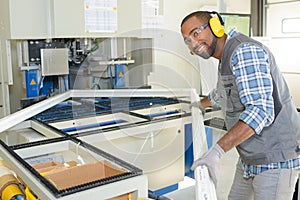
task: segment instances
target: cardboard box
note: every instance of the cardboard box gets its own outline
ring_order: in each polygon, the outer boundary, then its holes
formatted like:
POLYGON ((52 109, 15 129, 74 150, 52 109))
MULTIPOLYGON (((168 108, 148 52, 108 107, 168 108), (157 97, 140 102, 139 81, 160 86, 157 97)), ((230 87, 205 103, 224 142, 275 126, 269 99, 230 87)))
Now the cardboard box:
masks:
POLYGON ((41 173, 45 173, 50 171, 56 168, 60 167, 64 167, 64 164, 60 162, 52 161, 47 162, 39 164, 35 164, 31 166, 38 172, 41 173))
POLYGON ((124 173, 125 171, 124 170, 113 165, 110 162, 106 161, 98 161, 100 162, 91 163, 78 166, 68 167, 60 167, 52 170, 45 173, 44 177, 50 182, 59 190, 61 190, 76 186, 87 183, 103 179, 109 177, 124 173))
MULTIPOLYGON (((34 169, 40 173, 42 173, 46 179, 50 182, 59 190, 60 190, 80 185, 81 184, 87 183, 109 177, 124 173, 125 171, 117 167, 111 163, 107 161, 96 162, 83 165, 77 165, 78 163, 74 161, 70 161, 64 164, 59 162, 53 161, 49 161, 51 162, 46 162, 41 164, 37 164, 33 165, 34 169)), ((110 200, 128 200, 128 194, 124 194, 119 196, 108 199, 110 200)))

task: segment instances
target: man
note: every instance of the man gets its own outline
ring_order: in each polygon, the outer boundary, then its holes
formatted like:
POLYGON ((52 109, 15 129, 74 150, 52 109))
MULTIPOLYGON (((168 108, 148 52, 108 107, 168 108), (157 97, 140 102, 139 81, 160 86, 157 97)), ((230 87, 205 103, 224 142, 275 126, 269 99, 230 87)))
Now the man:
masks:
POLYGON ((260 43, 238 32, 234 29, 227 34, 224 33, 224 24, 220 15, 214 12, 197 11, 186 16, 183 20, 181 26, 181 32, 185 42, 192 54, 197 55, 205 59, 213 57, 219 60, 217 87, 205 98, 201 100, 200 105, 204 107, 219 105, 222 109, 228 131, 214 146, 193 164, 192 169, 200 165, 207 165, 213 181, 217 186, 218 163, 222 155, 234 147, 236 147, 240 157, 236 167, 236 171, 233 184, 228 198, 237 200, 250 199, 262 200, 269 199, 292 199, 293 194, 298 175, 299 164, 300 160, 298 142, 300 134, 300 122, 299 115, 291 99, 288 88, 276 64, 272 53, 260 43))

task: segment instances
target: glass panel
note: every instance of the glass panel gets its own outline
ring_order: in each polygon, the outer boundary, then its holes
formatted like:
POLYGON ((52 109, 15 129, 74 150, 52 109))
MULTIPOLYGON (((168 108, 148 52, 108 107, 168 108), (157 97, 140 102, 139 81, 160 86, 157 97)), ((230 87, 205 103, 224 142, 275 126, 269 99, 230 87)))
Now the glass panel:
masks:
POLYGON ((39 141, 51 138, 59 137, 60 135, 50 130, 45 130, 44 131, 43 126, 31 121, 25 121, 14 127, 0 133, 0 140, 2 140, 6 145, 11 146, 29 143, 32 142, 39 141))

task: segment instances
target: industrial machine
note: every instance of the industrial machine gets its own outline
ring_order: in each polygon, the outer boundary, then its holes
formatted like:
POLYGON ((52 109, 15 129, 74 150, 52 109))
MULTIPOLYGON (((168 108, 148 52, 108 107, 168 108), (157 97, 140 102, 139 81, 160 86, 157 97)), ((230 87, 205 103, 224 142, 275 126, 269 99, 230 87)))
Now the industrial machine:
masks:
MULTIPOLYGON (((122 198, 122 194, 127 199, 128 195, 134 199, 141 198, 147 198, 148 190, 154 191, 174 185, 183 180, 185 167, 185 150, 193 143, 185 144, 186 126, 192 123, 192 119, 201 115, 198 111, 192 115, 189 106, 191 100, 196 100, 197 96, 194 90, 159 90, 137 89, 123 90, 71 90, 48 99, 21 110, 0 120, 0 135, 1 151, 0 155, 15 172, 22 182, 38 199, 81 199, 88 195, 90 199, 106 199, 114 197, 122 198)), ((205 145, 206 139, 202 131, 201 140, 205 145)), ((200 130, 197 124, 192 128, 199 132, 200 130)))
POLYGON ((57 39, 21 40, 17 41, 18 63, 21 71, 23 71, 25 79, 26 97, 23 101, 34 98, 43 96, 48 97, 64 92, 70 89, 110 89, 134 87, 139 87, 146 85, 144 76, 135 79, 136 83, 134 84, 129 83, 130 70, 136 65, 128 67, 136 62, 139 66, 143 58, 143 50, 138 50, 142 54, 138 57, 134 56, 135 60, 131 59, 134 49, 130 48, 132 43, 145 42, 141 39, 111 38, 112 39, 104 38, 71 38, 63 38, 57 39))

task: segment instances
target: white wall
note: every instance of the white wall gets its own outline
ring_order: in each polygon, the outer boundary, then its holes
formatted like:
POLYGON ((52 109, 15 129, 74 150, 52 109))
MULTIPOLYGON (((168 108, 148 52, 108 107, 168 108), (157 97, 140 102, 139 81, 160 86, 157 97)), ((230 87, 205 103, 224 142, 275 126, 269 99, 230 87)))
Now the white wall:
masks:
MULTIPOLYGON (((200 60, 200 63, 198 57, 190 55, 188 48, 184 45, 180 31, 180 25, 183 18, 190 13, 197 10, 215 10, 217 11, 220 1, 216 0, 206 0, 202 1, 188 0, 183 1, 181 0, 163 0, 163 30, 154 40, 154 63, 153 72, 149 77, 149 84, 156 88, 160 88, 189 87, 196 88, 197 92, 201 94, 201 84, 205 85, 204 92, 209 90, 216 85, 215 84, 217 72, 212 69, 216 69, 216 62, 211 60, 207 61, 200 60)), ((223 2, 225 3, 227 12, 240 13, 250 13, 251 0, 243 1, 243 5, 237 0, 228 0, 223 2)))
MULTIPOLYGON (((300 21, 300 1, 288 2, 281 1, 281 4, 276 0, 268 1, 268 3, 272 3, 267 6, 267 20, 266 33, 270 40, 270 48, 274 54, 278 65, 284 76, 290 89, 291 95, 295 103, 298 108, 300 107, 300 94, 298 88, 300 84, 300 59, 299 55, 300 37, 300 32, 289 32, 283 31, 282 24, 283 20, 292 19, 298 18, 300 21)), ((295 30, 299 30, 299 24, 295 24, 295 30)))
POLYGON ((191 56, 187 48, 184 44, 180 31, 180 24, 183 18, 189 13, 198 9, 200 5, 200 1, 190 0, 163 0, 163 25, 161 33, 154 39, 154 63, 153 72, 149 77, 149 84, 156 88, 196 88, 199 93, 200 89, 200 79, 197 59, 191 56))

